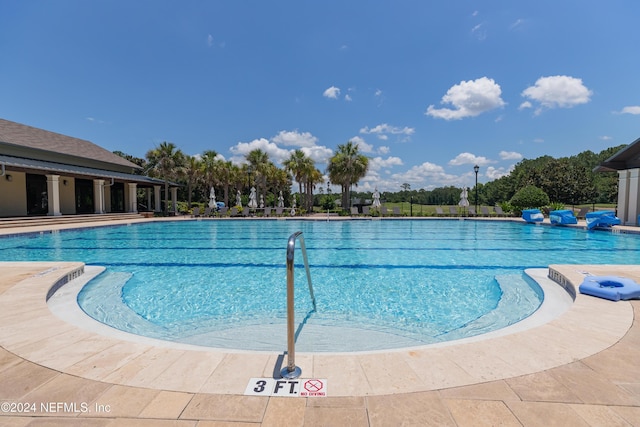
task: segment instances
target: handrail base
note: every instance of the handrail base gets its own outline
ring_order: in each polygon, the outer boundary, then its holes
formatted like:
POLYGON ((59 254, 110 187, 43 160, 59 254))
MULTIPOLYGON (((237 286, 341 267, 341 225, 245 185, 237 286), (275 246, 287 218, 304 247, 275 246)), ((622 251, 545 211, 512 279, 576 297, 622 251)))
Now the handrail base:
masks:
POLYGON ((300 370, 302 369, 297 366, 296 365, 293 371, 289 371, 289 367, 286 367, 281 370, 280 374, 282 378, 289 379, 295 379, 300 377, 302 371, 300 370))

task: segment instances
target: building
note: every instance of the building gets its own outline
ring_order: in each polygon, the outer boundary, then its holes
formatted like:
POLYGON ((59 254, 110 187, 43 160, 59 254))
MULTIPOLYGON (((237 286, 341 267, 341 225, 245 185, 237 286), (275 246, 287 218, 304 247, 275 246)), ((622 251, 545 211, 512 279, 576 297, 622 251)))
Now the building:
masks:
POLYGON ((640 225, 638 218, 640 214, 640 138, 639 138, 619 151, 595 168, 594 171, 601 172, 617 171, 618 175, 618 198, 616 215, 620 218, 623 225, 640 225))
MULTIPOLYGON (((161 212, 161 193, 164 181, 140 175, 141 167, 88 141, 0 119, 0 217, 51 215, 96 214, 123 212, 139 212, 138 195, 143 192, 142 199, 147 199, 143 210, 161 212)), ((177 197, 177 189, 174 184, 171 188, 172 207, 175 213, 177 197)))

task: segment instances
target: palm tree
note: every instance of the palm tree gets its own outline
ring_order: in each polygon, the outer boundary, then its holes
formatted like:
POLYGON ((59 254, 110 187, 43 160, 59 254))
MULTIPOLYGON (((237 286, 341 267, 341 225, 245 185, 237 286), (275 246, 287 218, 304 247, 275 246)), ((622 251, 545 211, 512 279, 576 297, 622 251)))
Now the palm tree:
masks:
MULTIPOLYGON (((273 164, 270 161, 267 153, 259 149, 251 150, 246 156, 246 159, 250 166, 250 173, 255 174, 255 181, 258 191, 257 195, 261 194, 265 195, 267 186, 266 179, 269 167, 273 164), (259 191, 261 187, 263 191, 259 191)), ((252 186, 250 182, 248 186, 252 186)))
MULTIPOLYGON (((307 176, 313 168, 315 170, 315 165, 311 158, 306 155, 301 149, 296 149, 284 163, 285 169, 292 174, 296 182, 298 182, 299 188, 299 193, 302 198, 303 192, 302 187, 306 180, 307 176)), ((306 204, 308 207, 308 202, 306 204)))
POLYGON ((184 162, 184 154, 172 143, 164 141, 154 149, 150 150, 145 154, 148 162, 147 167, 147 172, 150 176, 154 176, 162 178, 165 184, 165 200, 164 213, 168 214, 169 184, 169 179, 175 179, 182 175, 184 162))
POLYGON ((336 154, 330 159, 327 171, 331 182, 340 184, 342 189, 342 208, 347 210, 350 206, 350 188, 352 184, 356 184, 361 178, 365 176, 368 169, 369 159, 360 153, 357 145, 350 141, 345 144, 339 145, 336 154))
POLYGON ((200 179, 201 175, 201 167, 202 162, 195 156, 186 156, 185 159, 184 173, 187 181, 188 201, 188 206, 190 209, 191 205, 193 188, 200 179))
POLYGON ((313 209, 313 190, 316 184, 323 182, 323 176, 322 172, 313 166, 305 173, 305 179, 306 195, 307 207, 306 205, 307 212, 311 213, 313 209))

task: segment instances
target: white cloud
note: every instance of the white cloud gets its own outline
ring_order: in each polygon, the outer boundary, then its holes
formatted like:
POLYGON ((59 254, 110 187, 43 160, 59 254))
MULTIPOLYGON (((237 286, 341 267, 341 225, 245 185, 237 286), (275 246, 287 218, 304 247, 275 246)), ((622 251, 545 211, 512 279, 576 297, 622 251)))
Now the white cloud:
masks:
POLYGON ((349 139, 349 140, 357 146, 361 152, 366 153, 373 153, 374 151, 374 147, 370 144, 369 144, 361 137, 359 136, 355 136, 349 139))
POLYGON ((383 140, 387 140, 389 134, 394 135, 403 135, 405 137, 400 140, 404 142, 410 140, 411 135, 415 134, 415 128, 406 127, 402 128, 389 125, 385 123, 376 126, 372 128, 365 127, 360 129, 360 133, 365 134, 375 134, 377 138, 383 140))
POLYGON ((333 99, 337 99, 340 94, 340 90, 338 87, 332 86, 331 86, 323 92, 323 96, 327 98, 333 99))
MULTIPOLYGON (((569 108, 589 102, 592 91, 585 86, 581 79, 562 75, 538 78, 534 86, 529 87, 523 91, 521 95, 540 104, 535 113, 540 114, 543 108, 569 108)), ((524 108, 522 103, 520 108, 524 108)))
POLYGON ((387 146, 380 146, 377 151, 380 154, 388 154, 390 152, 390 148, 387 146))
POLYGON ((524 23, 524 20, 519 18, 520 19, 518 19, 512 23, 509 27, 510 30, 513 30, 520 26, 524 23))
POLYGON ((344 98, 345 100, 346 101, 350 101, 348 102, 352 101, 352 97, 348 94, 346 94, 344 98))
POLYGON ((483 27, 484 27, 484 23, 482 23, 475 26, 471 29, 471 34, 481 41, 485 40, 487 38, 487 34, 483 27))
POLYGON ((210 47, 212 47, 214 42, 213 36, 210 34, 208 34, 207 39, 207 45, 210 47))
POLYGON ((510 174, 514 167, 515 166, 511 166, 508 168, 495 168, 491 166, 489 166, 486 170, 484 175, 490 180, 494 180, 506 176, 510 174))
POLYGON ((499 156, 502 160, 520 160, 524 157, 520 153, 516 152, 500 151, 499 156))
POLYGON ((272 141, 278 144, 287 146, 306 147, 312 147, 316 145, 319 139, 308 132, 301 133, 297 131, 283 131, 285 130, 279 132, 276 136, 272 138, 272 141))
POLYGON ((620 114, 625 114, 640 115, 640 106, 625 106, 620 112, 620 114))
POLYGON ((369 163, 369 167, 373 170, 379 170, 385 168, 389 168, 395 166, 400 166, 404 164, 402 160, 398 157, 391 156, 385 159, 381 157, 370 158, 369 163))
POLYGON ((476 165, 483 166, 494 162, 486 158, 481 156, 477 156, 471 153, 465 152, 459 154, 453 159, 447 163, 452 166, 471 165, 476 165))
MULTIPOLYGON (((334 154, 333 150, 327 147, 323 146, 313 146, 309 147, 305 146, 305 147, 300 148, 303 152, 315 162, 320 164, 324 164, 328 163, 328 161, 334 154)), ((315 166, 318 167, 318 165, 315 166)))
POLYGON ((271 142, 264 138, 259 138, 247 143, 243 142, 240 142, 230 148, 230 150, 233 155, 230 160, 236 164, 242 164, 246 163, 245 156, 254 149, 259 149, 265 152, 269 157, 269 159, 275 163, 281 163, 290 157, 290 151, 279 147, 275 143, 271 142))
POLYGON ((447 120, 452 120, 461 119, 467 117, 474 117, 490 110, 504 106, 505 102, 501 98, 501 88, 494 80, 486 77, 483 77, 475 80, 463 81, 458 84, 451 87, 443 97, 441 101, 442 104, 450 104, 454 107, 453 109, 447 108, 438 109, 431 105, 428 108, 425 114, 437 118, 441 118, 447 120))
POLYGON ((527 108, 531 108, 533 107, 532 103, 528 101, 523 101, 518 108, 520 110, 527 108))
POLYGON ((599 138, 604 141, 608 141, 613 139, 613 137, 606 135, 604 135, 599 138))

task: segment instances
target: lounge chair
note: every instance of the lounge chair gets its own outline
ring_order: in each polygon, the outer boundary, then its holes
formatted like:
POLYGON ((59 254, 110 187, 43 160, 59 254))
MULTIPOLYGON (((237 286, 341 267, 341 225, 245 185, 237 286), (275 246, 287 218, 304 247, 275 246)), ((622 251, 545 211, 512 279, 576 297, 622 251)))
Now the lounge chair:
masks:
POLYGON ((575 216, 579 219, 586 219, 586 215, 590 210, 590 208, 588 207, 582 207, 575 216))
POLYGON ((496 205, 495 207, 494 205, 494 210, 496 214, 497 215, 502 217, 506 216, 506 215, 500 206, 496 205))
POLYGON ((271 207, 265 207, 264 210, 264 216, 267 217, 271 216, 271 207))
POLYGON ((395 216, 401 216, 401 212, 399 206, 398 208, 397 206, 392 208, 393 214, 395 216))
POLYGON ((385 216, 390 214, 389 213, 388 209, 384 206, 383 206, 380 208, 381 216, 385 216))
POLYGON ((283 209, 285 209, 281 207, 277 207, 276 210, 276 216, 282 216, 283 214, 283 209))
POLYGON ((359 215, 359 212, 357 207, 351 207, 350 210, 350 212, 352 216, 356 216, 359 215))
POLYGON ((232 207, 230 211, 230 216, 234 217, 237 216, 238 216, 238 209, 236 207, 232 207))
POLYGON ((192 217, 199 217, 200 215, 200 207, 194 207, 193 210, 192 217))
POLYGON ((370 215, 370 207, 368 206, 363 206, 363 215, 370 215))
POLYGON ((453 216, 457 216, 459 215, 458 208, 455 206, 451 206, 449 207, 450 215, 453 216))
POLYGON ((249 207, 244 207, 242 211, 242 216, 244 217, 248 217, 250 215, 250 211, 249 207))
POLYGON ((437 217, 438 216, 444 216, 445 214, 442 208, 442 207, 436 206, 438 207, 435 207, 437 217))
POLYGON ((470 206, 466 209, 468 209, 468 215, 471 216, 477 216, 477 214, 475 210, 475 207, 471 206, 470 206))
POLYGON ((228 212, 228 207, 221 207, 218 213, 219 213, 219 216, 226 216, 228 212))
POLYGON ((202 216, 204 217, 208 217, 211 216, 212 212, 212 208, 208 207, 206 207, 202 216))
POLYGON ((491 216, 490 211, 489 213, 489 208, 486 206, 481 206, 481 211, 482 215, 487 217, 491 216))

